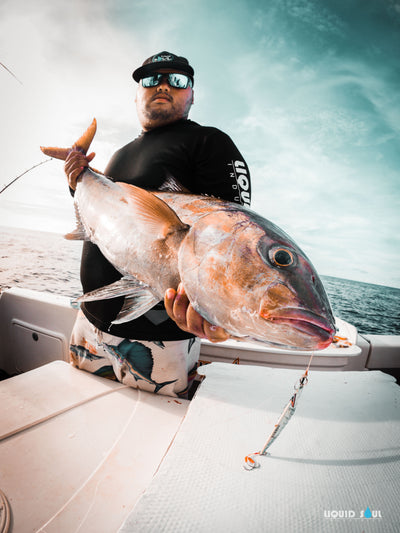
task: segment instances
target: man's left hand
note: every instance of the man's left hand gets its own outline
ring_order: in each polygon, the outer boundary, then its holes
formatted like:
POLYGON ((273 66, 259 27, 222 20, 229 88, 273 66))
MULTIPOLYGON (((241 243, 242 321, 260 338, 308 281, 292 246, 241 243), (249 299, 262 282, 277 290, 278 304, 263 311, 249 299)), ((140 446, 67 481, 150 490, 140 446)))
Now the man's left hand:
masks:
POLYGON ((170 287, 165 294, 164 302, 167 313, 171 319, 175 321, 179 328, 195 335, 201 338, 205 338, 214 343, 223 342, 229 338, 229 334, 222 328, 211 324, 195 311, 186 294, 181 283, 176 291, 170 287))

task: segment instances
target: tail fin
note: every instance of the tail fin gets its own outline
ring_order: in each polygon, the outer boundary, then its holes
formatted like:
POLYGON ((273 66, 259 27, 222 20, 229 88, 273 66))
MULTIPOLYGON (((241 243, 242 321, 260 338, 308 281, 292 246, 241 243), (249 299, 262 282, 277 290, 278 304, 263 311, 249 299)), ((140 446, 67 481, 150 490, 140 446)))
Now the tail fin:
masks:
MULTIPOLYGON (((80 138, 76 141, 72 147, 72 149, 76 149, 81 150, 85 154, 86 154, 93 139, 96 132, 97 127, 97 123, 95 117, 90 126, 80 138)), ((44 147, 41 146, 40 148, 43 153, 51 157, 58 159, 65 160, 71 150, 70 148, 44 147)))

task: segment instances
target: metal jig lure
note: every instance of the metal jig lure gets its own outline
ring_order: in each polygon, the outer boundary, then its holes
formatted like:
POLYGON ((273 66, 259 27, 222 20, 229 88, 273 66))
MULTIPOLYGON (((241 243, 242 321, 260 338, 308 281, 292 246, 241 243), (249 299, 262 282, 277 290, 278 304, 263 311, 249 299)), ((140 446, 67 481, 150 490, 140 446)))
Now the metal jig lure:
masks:
POLYGON ((255 456, 263 456, 267 455, 267 450, 277 438, 292 417, 296 409, 299 398, 304 387, 308 382, 308 374, 314 353, 312 353, 307 368, 299 380, 298 384, 294 388, 294 392, 284 409, 279 419, 272 432, 261 451, 250 454, 245 457, 243 467, 247 470, 252 470, 259 467, 260 463, 255 460, 255 456))

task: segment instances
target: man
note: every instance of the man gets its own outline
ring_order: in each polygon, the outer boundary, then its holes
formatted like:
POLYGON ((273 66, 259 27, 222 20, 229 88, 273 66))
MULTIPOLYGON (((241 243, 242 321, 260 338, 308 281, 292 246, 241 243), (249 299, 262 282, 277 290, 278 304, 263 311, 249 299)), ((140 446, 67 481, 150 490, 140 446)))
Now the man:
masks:
MULTIPOLYGON (((236 146, 228 136, 215 128, 201 126, 187 118, 193 102, 194 71, 187 59, 168 52, 162 52, 147 59, 133 74, 133 79, 139 83, 135 100, 142 131, 139 137, 116 152, 103 173, 115 180, 132 184, 150 190, 158 190, 172 177, 192 193, 211 195, 242 204, 250 204, 250 178, 248 168, 236 146)), ((200 348, 200 338, 207 338, 213 342, 225 341, 229 336, 222 328, 211 325, 194 310, 188 300, 183 287, 179 286, 177 291, 173 288, 167 290, 164 300, 143 316, 124 324, 112 324, 123 304, 124 297, 84 303, 75 324, 71 339, 71 360, 77 367, 121 381, 135 387, 174 396, 185 396, 196 369, 200 348)), ((83 246, 81 269, 81 281, 85 293, 116 281, 122 276, 103 256, 97 246, 86 241, 83 246)), ((74 191, 82 169, 94 158, 94 152, 86 156, 76 150, 71 152, 64 165, 70 187, 74 191)))

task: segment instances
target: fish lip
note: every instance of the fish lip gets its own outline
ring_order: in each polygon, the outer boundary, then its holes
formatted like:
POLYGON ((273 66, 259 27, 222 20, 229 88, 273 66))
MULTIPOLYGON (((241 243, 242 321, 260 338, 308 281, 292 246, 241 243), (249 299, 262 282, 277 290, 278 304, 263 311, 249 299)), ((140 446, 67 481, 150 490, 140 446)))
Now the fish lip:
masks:
POLYGON ((260 315, 266 320, 273 322, 291 324, 301 331, 313 336, 320 337, 321 340, 318 345, 319 348, 327 347, 332 342, 333 336, 336 330, 333 324, 323 317, 311 311, 299 308, 283 308, 279 309, 276 309, 267 314, 264 313, 260 315))

